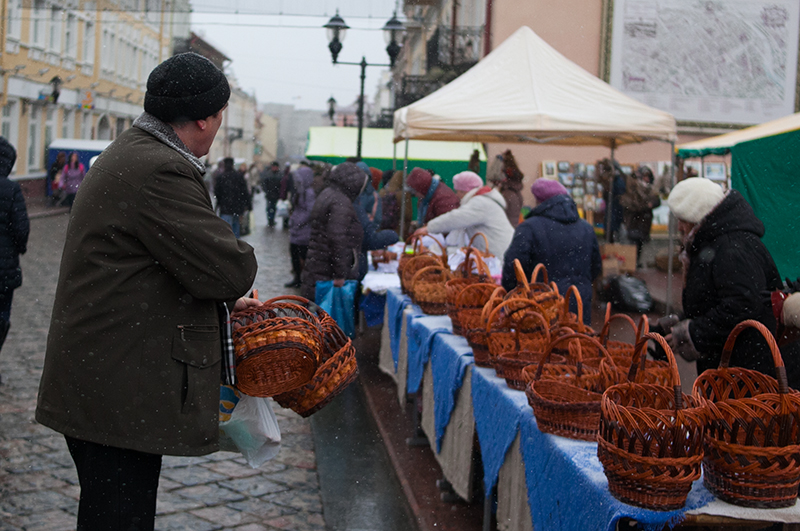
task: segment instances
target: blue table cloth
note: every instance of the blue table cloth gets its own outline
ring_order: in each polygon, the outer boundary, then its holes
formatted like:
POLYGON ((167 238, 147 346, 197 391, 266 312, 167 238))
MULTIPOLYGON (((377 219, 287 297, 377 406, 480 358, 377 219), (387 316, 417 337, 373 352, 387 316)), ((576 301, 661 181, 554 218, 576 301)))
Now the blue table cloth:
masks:
POLYGON ((452 322, 448 316, 430 316, 423 314, 409 315, 407 324, 408 338, 408 362, 407 391, 410 395, 419 391, 424 371, 425 365, 429 360, 433 342, 437 335, 442 334, 452 335, 452 322))
POLYGON ((434 407, 434 421, 437 452, 441 451, 441 441, 455 405, 457 395, 462 385, 465 373, 468 367, 474 363, 473 353, 465 338, 450 334, 439 334, 434 340, 430 356, 433 381, 434 407))
POLYGON ((402 323, 403 313, 406 307, 411 307, 416 310, 414 313, 421 314, 421 310, 413 304, 409 296, 402 294, 401 288, 389 288, 387 291, 387 314, 391 350, 394 366, 394 371, 397 372, 398 358, 399 354, 400 334, 402 327, 402 323))

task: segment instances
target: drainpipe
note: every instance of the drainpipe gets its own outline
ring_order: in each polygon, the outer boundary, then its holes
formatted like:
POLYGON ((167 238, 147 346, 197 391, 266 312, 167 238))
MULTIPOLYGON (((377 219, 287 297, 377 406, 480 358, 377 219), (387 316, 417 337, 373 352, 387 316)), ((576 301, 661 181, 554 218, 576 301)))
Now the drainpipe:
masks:
POLYGON ((486 0, 485 24, 484 31, 484 56, 488 55, 492 50, 491 32, 492 22, 492 8, 493 0, 486 0))

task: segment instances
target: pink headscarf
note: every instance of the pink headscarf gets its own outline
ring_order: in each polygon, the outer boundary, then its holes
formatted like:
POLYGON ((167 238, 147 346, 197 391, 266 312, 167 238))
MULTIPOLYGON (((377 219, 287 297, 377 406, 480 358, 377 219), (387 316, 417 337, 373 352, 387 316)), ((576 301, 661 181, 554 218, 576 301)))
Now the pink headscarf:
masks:
POLYGON ((468 192, 476 188, 483 186, 483 182, 480 176, 471 171, 466 171, 456 174, 453 178, 453 188, 455 191, 468 192))

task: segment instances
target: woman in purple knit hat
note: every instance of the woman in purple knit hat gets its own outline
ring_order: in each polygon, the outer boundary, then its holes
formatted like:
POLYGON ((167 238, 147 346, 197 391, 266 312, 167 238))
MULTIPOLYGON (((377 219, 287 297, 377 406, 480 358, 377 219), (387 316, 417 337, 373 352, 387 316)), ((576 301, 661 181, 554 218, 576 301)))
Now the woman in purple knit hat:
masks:
MULTIPOLYGON (((578 288, 584 304, 583 321, 587 324, 591 324, 592 281, 600 274, 602 265, 598 242, 591 225, 579 217, 577 207, 566 188, 557 181, 540 178, 530 187, 536 201, 536 206, 516 229, 511 243, 505 254, 502 281, 503 288, 511 291, 516 285, 513 261, 519 259, 528 278, 538 263, 543 263, 547 270, 549 279, 556 282, 562 295, 572 284, 578 288)), ((573 299, 571 311, 577 311, 573 299)))

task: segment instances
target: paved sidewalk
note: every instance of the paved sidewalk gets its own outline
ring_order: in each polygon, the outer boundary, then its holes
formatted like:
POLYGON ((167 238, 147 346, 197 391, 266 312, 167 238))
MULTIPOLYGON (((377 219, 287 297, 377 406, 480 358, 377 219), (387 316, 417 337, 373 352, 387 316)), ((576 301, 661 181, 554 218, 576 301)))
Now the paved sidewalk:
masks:
MULTIPOLYGON (((37 424, 33 418, 64 235, 68 217, 64 214, 33 217, 28 253, 22 259, 24 283, 15 293, 9 336, 0 355, 0 372, 4 381, 0 388, 0 531, 32 530, 51 531, 75 529, 79 490, 76 473, 62 436, 37 424)), ((325 529, 310 422, 276 406, 284 442, 278 457, 254 471, 238 454, 222 452, 199 458, 165 457, 159 487, 156 529, 210 530, 233 529, 250 531, 284 529, 301 531, 325 529)), ((259 273, 256 283, 262 299, 286 292, 281 285, 289 279, 288 234, 264 229, 263 222, 246 239, 258 249, 259 273)))

